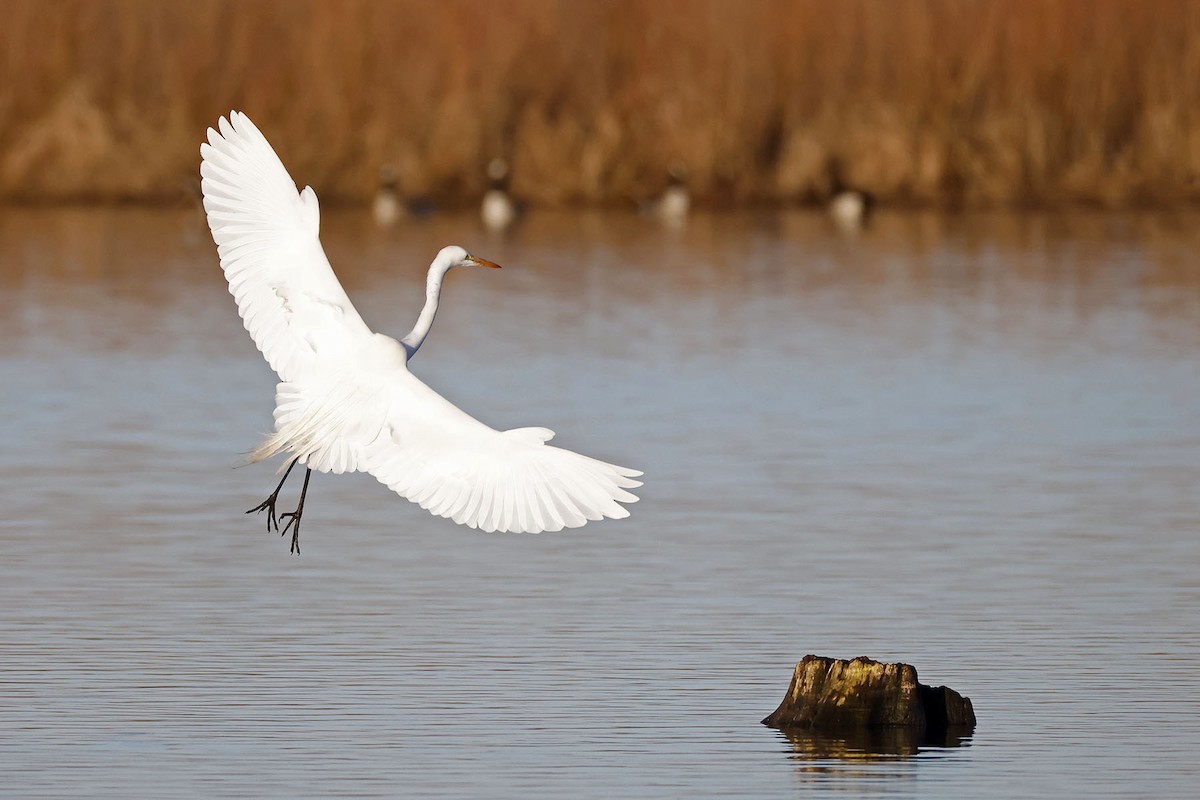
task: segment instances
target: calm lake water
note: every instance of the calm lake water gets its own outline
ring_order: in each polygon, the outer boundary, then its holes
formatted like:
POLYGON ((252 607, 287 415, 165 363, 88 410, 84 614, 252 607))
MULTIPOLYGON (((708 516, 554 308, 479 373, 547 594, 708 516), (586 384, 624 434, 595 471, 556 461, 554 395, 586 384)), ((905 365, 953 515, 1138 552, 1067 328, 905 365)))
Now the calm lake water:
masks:
POLYGON ((458 242, 506 269, 451 274, 439 319, 412 369, 452 400, 495 427, 550 426, 562 445, 647 472, 632 518, 544 536, 483 534, 431 517, 366 476, 313 476, 299 557, 247 510, 274 487, 273 464, 233 468, 270 426, 274 378, 240 325, 201 218, 193 211, 0 211, 0 794, 11 797, 738 797, 1194 797, 1200 765, 1200 216, 882 216, 858 237, 838 236, 818 214, 702 216, 675 233, 630 215, 537 215, 504 241, 485 237, 472 216, 442 216, 379 233, 354 212, 325 213, 325 247, 362 314, 377 330, 403 335, 421 307, 423 271, 440 246, 458 242), (796 661, 807 653, 912 662, 925 683, 946 684, 973 698, 980 726, 960 747, 870 747, 789 737, 758 724, 781 700, 796 661))

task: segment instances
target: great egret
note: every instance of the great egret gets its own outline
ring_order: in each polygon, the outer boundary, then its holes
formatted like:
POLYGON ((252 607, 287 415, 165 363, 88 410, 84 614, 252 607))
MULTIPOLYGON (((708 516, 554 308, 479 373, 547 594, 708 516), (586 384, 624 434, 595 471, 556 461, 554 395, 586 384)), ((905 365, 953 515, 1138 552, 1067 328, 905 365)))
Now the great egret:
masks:
POLYGON ((509 169, 506 161, 502 158, 494 158, 488 165, 486 172, 490 185, 481 202, 481 218, 488 231, 499 232, 505 230, 517 219, 517 209, 508 192, 509 169))
POLYGON ((251 512, 268 511, 267 528, 292 533, 291 550, 298 553, 300 523, 311 472, 367 471, 400 495, 439 516, 485 531, 543 532, 581 526, 590 520, 626 518, 639 472, 545 444, 554 433, 538 426, 498 431, 479 422, 440 396, 410 372, 407 363, 423 344, 438 308, 443 278, 450 269, 462 266, 497 267, 457 246, 442 248, 428 269, 425 303, 412 330, 399 341, 369 330, 333 273, 319 240, 319 204, 311 186, 299 191, 269 143, 246 115, 235 111, 208 130, 208 142, 200 145, 203 201, 222 267, 247 330, 281 381, 276 389, 275 431, 250 454, 251 463, 287 453, 286 472, 273 493, 251 512), (297 462, 307 468, 296 510, 276 516, 276 504, 284 483, 297 462))

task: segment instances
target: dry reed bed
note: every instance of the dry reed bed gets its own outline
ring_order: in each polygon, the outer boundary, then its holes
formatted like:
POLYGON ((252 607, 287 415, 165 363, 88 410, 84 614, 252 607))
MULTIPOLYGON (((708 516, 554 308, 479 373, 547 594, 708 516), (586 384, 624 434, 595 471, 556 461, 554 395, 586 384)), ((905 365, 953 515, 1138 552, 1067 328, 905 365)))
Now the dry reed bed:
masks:
POLYGON ((514 192, 539 205, 630 203, 660 189, 670 163, 685 164, 696 196, 712 204, 818 201, 840 176, 894 204, 987 206, 1086 203, 1117 206, 1200 200, 1200 3, 1159 0, 848 0, 833 2, 762 0, 515 0, 427 2, 315 1, 8 0, 0 33, 0 198, 19 201, 164 200, 194 191, 198 141, 205 127, 232 106, 245 110, 262 126, 301 182, 313 184, 325 199, 360 200, 370 193, 380 164, 395 164, 406 191, 452 204, 482 193, 484 163, 501 153, 514 164, 514 192))

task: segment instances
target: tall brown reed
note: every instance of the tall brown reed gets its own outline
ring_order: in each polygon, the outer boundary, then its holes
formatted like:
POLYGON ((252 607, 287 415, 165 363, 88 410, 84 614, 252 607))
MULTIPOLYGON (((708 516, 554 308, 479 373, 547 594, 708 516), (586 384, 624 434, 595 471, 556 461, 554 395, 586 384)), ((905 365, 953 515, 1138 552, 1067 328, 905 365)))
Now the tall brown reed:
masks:
POLYGON ((367 197, 382 163, 395 164, 406 192, 454 203, 480 194, 485 163, 496 154, 510 158, 515 192, 536 204, 628 203, 659 190, 672 163, 684 165, 697 198, 713 204, 816 201, 840 178, 896 204, 948 205, 1147 204, 1200 199, 1200 4, 1180 0, 627 0, 396 0, 262 0, 250 3, 230 0, 8 0, 0 33, 0 199, 35 201, 167 199, 193 189, 202 131, 230 107, 247 111, 272 139, 299 182, 313 184, 325 200, 367 197))

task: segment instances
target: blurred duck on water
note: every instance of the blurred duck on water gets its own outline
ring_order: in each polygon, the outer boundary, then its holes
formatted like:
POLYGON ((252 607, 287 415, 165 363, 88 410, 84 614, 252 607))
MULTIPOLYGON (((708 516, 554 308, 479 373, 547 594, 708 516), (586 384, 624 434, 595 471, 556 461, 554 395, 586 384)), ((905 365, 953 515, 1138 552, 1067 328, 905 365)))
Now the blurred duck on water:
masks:
POLYGON ((391 227, 408 214, 400 195, 398 185, 398 176, 394 167, 390 165, 385 165, 380 169, 379 178, 379 184, 373 200, 372 211, 373 217, 377 225, 381 227, 391 227))
POLYGON ((834 159, 828 164, 831 183, 831 192, 827 204, 827 210, 836 227, 843 233, 856 233, 865 226, 875 203, 874 196, 851 185, 845 178, 846 168, 840 159, 834 159))
POLYGON ((508 163, 504 158, 494 158, 487 166, 486 173, 490 187, 483 197, 481 205, 481 218, 484 225, 489 231, 498 232, 508 229, 517 219, 518 209, 508 191, 510 175, 508 163))
POLYGON ((872 197, 862 192, 846 189, 835 194, 828 203, 828 211, 836 226, 844 232, 855 232, 863 228, 873 204, 872 197))
POLYGON ((668 185, 657 199, 643 206, 643 212, 658 219, 665 226, 675 228, 685 226, 690 210, 690 195, 686 185, 687 170, 682 164, 673 164, 668 171, 668 185))

